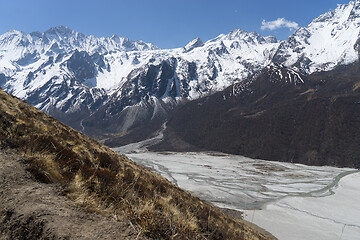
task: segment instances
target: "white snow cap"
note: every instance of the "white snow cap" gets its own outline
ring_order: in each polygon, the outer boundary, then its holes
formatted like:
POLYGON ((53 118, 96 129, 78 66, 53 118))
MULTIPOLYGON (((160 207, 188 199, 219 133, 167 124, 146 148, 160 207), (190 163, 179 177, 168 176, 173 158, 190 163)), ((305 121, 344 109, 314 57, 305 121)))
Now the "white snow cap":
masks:
POLYGON ((286 56, 283 64, 287 66, 294 66, 303 72, 310 73, 317 71, 325 71, 330 70, 339 65, 352 63, 360 58, 355 46, 359 38, 360 28, 360 0, 352 1, 347 4, 338 5, 336 9, 328 12, 316 18, 306 27, 301 27, 281 45, 276 57, 286 56))

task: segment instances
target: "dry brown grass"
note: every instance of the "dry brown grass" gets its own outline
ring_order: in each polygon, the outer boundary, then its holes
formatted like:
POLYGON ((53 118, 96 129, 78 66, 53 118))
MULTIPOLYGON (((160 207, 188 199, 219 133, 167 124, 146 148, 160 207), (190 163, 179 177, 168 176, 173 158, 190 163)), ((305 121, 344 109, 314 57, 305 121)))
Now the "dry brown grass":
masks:
POLYGON ((117 216, 125 216, 147 236, 156 239, 267 239, 266 237, 244 224, 233 219, 211 205, 202 201, 174 185, 162 177, 118 154, 82 134, 77 132, 25 103, 5 93, 1 89, 0 94, 0 140, 2 147, 9 147, 17 149, 26 159, 28 169, 37 180, 47 183, 60 183, 64 186, 66 194, 75 201, 88 209, 117 216))
POLYGON ((356 82, 353 87, 353 91, 357 91, 360 87, 360 82, 356 82))

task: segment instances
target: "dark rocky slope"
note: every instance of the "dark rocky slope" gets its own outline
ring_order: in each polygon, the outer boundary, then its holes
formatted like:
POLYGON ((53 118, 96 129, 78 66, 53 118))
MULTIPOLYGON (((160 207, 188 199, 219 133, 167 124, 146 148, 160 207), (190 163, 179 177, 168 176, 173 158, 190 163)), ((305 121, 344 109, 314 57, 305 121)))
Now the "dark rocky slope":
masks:
POLYGON ((303 163, 313 165, 326 165, 354 167, 360 167, 359 157, 360 153, 360 67, 359 62, 351 65, 339 67, 333 71, 316 73, 308 76, 301 75, 291 70, 276 65, 272 65, 246 81, 228 88, 211 96, 187 103, 176 111, 168 123, 165 140, 158 145, 153 147, 154 150, 180 150, 177 142, 184 141, 200 149, 212 150, 269 160, 303 163))

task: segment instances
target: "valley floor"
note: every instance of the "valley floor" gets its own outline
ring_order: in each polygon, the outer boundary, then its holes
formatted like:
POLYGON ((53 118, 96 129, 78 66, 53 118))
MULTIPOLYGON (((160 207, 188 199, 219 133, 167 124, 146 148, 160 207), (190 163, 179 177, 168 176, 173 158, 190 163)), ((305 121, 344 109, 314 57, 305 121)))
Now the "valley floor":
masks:
POLYGON ((156 171, 182 188, 190 191, 200 198, 211 202, 220 207, 238 210, 245 210, 245 219, 265 229, 281 240, 295 239, 343 239, 356 240, 360 234, 360 212, 357 201, 360 197, 360 173, 354 169, 330 167, 317 167, 298 164, 263 161, 244 157, 211 152, 207 153, 158 153, 146 151, 143 143, 126 146, 114 149, 137 162, 156 171))
POLYGON ((299 239, 330 240, 332 239, 337 240, 342 239, 355 240, 360 239, 360 210, 358 202, 360 198, 360 172, 344 176, 337 185, 330 189, 332 195, 318 197, 312 196, 288 197, 272 203, 265 205, 261 211, 245 211, 245 219, 254 223, 268 230, 279 239, 299 239))

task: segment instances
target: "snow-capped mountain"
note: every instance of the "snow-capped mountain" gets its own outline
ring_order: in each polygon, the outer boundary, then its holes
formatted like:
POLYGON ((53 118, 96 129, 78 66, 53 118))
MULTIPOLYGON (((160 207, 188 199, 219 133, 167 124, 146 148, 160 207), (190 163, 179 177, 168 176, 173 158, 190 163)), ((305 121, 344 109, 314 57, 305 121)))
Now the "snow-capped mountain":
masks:
POLYGON ((273 36, 264 37, 256 33, 251 33, 238 29, 204 42, 197 37, 182 48, 172 49, 160 49, 152 44, 116 36, 99 38, 82 34, 65 27, 51 28, 43 33, 35 32, 28 34, 17 31, 10 31, 0 36, 0 86, 7 91, 45 111, 76 128, 86 132, 94 132, 105 127, 110 132, 125 131, 144 122, 164 120, 170 110, 180 102, 196 99, 224 89, 232 84, 246 79, 273 62, 296 70, 305 74, 323 70, 329 70, 341 64, 346 64, 359 60, 360 0, 343 5, 339 5, 338 8, 321 16, 305 27, 299 29, 285 41, 280 42, 273 36))
POLYGON ((360 47, 360 0, 352 1, 348 4, 340 5, 334 10, 326 13, 315 19, 306 27, 301 27, 291 36, 286 40, 282 42, 274 57, 274 61, 296 69, 304 73, 310 73, 319 71, 330 70, 339 65, 345 65, 358 60, 360 47))
POLYGON ((226 35, 225 34, 204 43, 199 39, 193 40, 183 48, 142 52, 126 53, 130 55, 137 54, 139 62, 137 66, 126 76, 123 84, 117 88, 102 107, 82 123, 85 128, 107 128, 116 132, 125 131, 144 122, 154 121, 158 122, 166 118, 167 114, 178 102, 195 99, 223 89, 235 82, 241 81, 270 63, 271 58, 280 43, 273 37, 265 38, 255 33, 250 33, 237 29, 226 35))
MULTIPOLYGON (((102 106, 102 119, 113 118, 129 107, 150 106, 146 119, 165 115, 164 104, 171 105, 177 101, 194 99, 210 93, 221 90, 233 83, 244 79, 268 64, 279 44, 274 37, 265 38, 255 33, 250 33, 240 30, 235 30, 204 43, 199 39, 195 39, 183 48, 162 50, 153 45, 138 41, 134 42, 128 39, 115 36, 108 38, 97 38, 93 36, 87 36, 64 27, 55 27, 43 33, 38 32, 27 34, 17 31, 12 31, 0 36, 0 84, 3 89, 25 100, 42 110, 46 111, 79 129, 84 130, 84 126, 78 117, 85 118, 91 115, 96 115, 96 111, 102 106), (76 121, 68 120, 72 113, 76 117, 76 121)), ((127 123, 116 129, 125 130, 135 124, 126 119, 127 123)), ((135 115, 129 119, 140 119, 135 115)))
POLYGON ((64 27, 56 27, 48 30, 43 33, 35 32, 28 34, 17 31, 11 31, 0 36, 0 61, 1 87, 11 93, 46 111, 52 108, 58 109, 63 112, 73 112, 83 107, 93 109, 97 107, 108 97, 107 87, 122 83, 115 76, 111 78, 111 73, 116 75, 116 71, 111 71, 113 58, 118 54, 126 56, 126 51, 145 51, 159 49, 154 45, 138 41, 134 42, 126 38, 114 36, 107 38, 97 38, 93 36, 87 36, 64 27), (111 81, 107 79, 115 79, 111 81))

